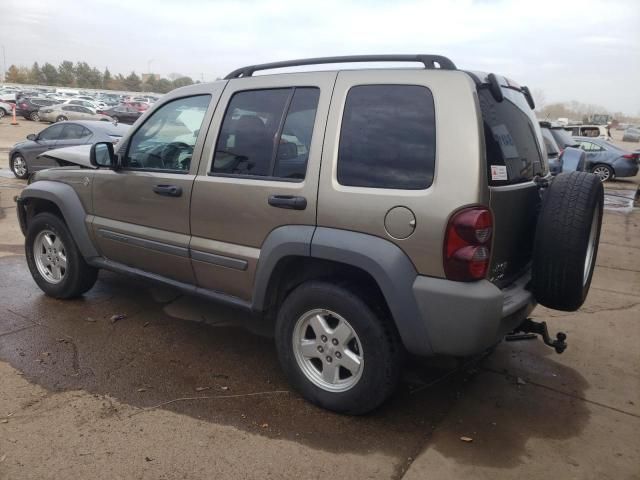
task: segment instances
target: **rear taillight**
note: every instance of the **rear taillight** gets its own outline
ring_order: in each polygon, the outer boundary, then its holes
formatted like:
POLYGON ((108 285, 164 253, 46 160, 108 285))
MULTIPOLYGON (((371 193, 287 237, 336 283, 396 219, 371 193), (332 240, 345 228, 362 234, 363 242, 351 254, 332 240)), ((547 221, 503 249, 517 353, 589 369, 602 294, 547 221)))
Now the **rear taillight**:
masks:
POLYGON ((485 278, 489 267, 491 239, 493 228, 493 219, 490 211, 483 207, 471 207, 460 210, 452 216, 447 227, 444 245, 444 269, 446 277, 451 280, 460 281, 472 281, 485 278))
POLYGON ((622 158, 634 161, 637 161, 640 156, 640 154, 626 154, 622 156, 622 158))

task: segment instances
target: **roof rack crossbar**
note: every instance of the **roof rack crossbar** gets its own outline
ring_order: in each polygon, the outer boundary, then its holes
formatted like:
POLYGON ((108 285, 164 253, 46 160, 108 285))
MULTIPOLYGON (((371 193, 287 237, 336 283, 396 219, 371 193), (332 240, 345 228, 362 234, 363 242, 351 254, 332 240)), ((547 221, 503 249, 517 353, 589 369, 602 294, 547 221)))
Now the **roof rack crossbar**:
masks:
POLYGON ((323 57, 276 62, 248 66, 237 69, 228 74, 225 79, 229 79, 245 77, 250 77, 257 71, 299 66, 341 63, 382 62, 415 62, 422 63, 426 69, 457 70, 455 65, 448 57, 437 55, 427 55, 419 54, 417 55, 366 55, 323 57))

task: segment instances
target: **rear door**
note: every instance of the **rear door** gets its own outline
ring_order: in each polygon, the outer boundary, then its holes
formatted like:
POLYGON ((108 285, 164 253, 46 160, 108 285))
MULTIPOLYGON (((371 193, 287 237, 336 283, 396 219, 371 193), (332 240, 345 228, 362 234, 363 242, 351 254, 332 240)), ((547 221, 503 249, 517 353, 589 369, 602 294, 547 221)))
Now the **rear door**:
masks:
POLYGON ((602 147, 594 142, 586 141, 580 141, 580 148, 585 151, 586 157, 586 170, 590 172, 593 166, 599 163, 609 163, 605 161, 606 155, 606 150, 602 147))
POLYGON ((270 233, 279 227, 289 225, 315 225, 317 190, 324 129, 336 73, 320 72, 260 76, 229 81, 220 101, 207 137, 200 170, 194 185, 191 214, 193 269, 200 287, 225 293, 247 301, 251 299, 255 271, 264 241, 270 233))
POLYGON ((24 149, 24 153, 30 170, 35 170, 49 167, 51 165, 37 158, 40 154, 48 150, 55 148, 63 131, 63 124, 55 124, 38 133, 36 141, 35 141, 30 144, 28 148, 24 149))
POLYGON ((56 145, 56 148, 60 148, 84 144, 88 143, 92 136, 93 135, 91 131, 85 127, 79 124, 70 122, 66 122, 63 124, 63 129, 59 139, 56 145))
MULTIPOLYGON (((537 216, 540 199, 537 185, 533 181, 536 175, 545 176, 548 172, 548 165, 541 131, 534 113, 528 105, 524 95, 514 86, 503 87, 502 91, 504 96, 503 102, 496 102, 489 90, 484 88, 479 89, 478 93, 484 128, 487 172, 491 198, 490 203, 494 218, 494 237, 492 249, 492 260, 489 277, 491 281, 501 286, 509 284, 527 269, 531 261, 537 216)), ((503 79, 502 85, 510 84, 503 79)))

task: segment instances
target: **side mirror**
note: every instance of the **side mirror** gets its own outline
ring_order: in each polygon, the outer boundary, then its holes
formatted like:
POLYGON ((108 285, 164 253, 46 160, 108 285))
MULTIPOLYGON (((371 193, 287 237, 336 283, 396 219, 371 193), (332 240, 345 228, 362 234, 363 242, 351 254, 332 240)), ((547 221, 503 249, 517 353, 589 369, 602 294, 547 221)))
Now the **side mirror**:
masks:
POLYGON ((30 134, 26 136, 26 139, 32 141, 37 141, 37 135, 33 134, 30 134))
POLYGON ((298 157, 297 145, 292 142, 288 142, 284 143, 280 143, 278 149, 277 156, 278 160, 289 160, 294 159, 298 157))
POLYGON ((90 164, 96 167, 104 167, 114 169, 117 167, 116 156, 115 156, 113 144, 109 142, 99 142, 92 145, 90 151, 90 164))

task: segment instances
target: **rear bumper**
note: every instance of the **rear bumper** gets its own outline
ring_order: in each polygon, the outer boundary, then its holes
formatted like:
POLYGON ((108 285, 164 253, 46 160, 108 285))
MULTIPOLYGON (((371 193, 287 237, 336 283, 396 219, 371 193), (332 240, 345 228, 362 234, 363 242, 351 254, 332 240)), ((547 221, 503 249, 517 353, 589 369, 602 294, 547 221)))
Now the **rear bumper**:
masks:
POLYGON ((625 159, 618 159, 613 163, 613 167, 615 172, 615 177, 631 177, 637 175, 639 168, 638 163, 629 161, 625 159))
POLYGON ((425 322, 428 332, 433 354, 460 356, 477 354, 492 346, 521 323, 530 313, 536 304, 532 294, 526 287, 531 277, 528 272, 509 286, 502 290, 486 280, 471 283, 457 282, 437 278, 418 276, 413 285, 413 292, 421 314, 421 321, 425 322))

